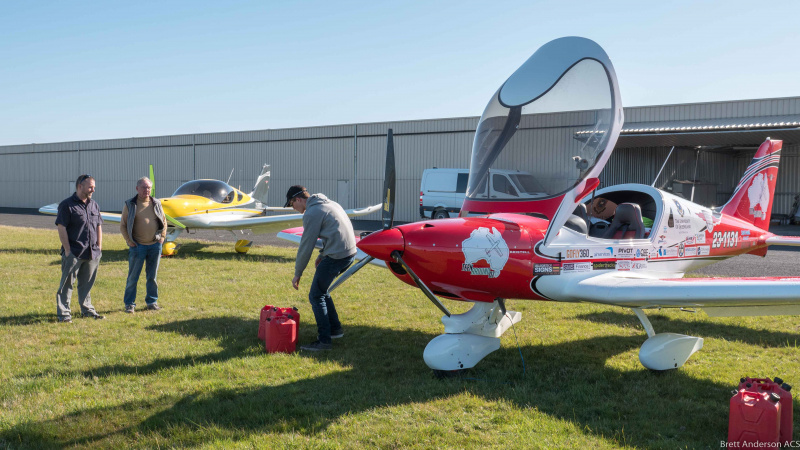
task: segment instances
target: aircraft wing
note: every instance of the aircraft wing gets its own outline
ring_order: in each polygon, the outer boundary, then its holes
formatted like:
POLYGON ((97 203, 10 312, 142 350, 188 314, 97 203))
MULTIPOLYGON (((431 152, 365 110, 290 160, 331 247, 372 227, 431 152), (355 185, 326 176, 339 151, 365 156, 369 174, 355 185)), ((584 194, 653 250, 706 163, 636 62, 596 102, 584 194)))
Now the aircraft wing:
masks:
MULTIPOLYGON (((284 230, 278 233, 277 237, 295 243, 299 245, 303 231, 302 227, 293 228, 284 230)), ((369 263, 385 268, 387 267, 385 261, 374 259, 369 263)), ((359 249, 355 257, 356 260, 360 260, 368 256, 364 252, 359 249)), ((315 246, 318 250, 322 248, 322 241, 318 238, 315 246)), ((360 241, 360 237, 356 236, 356 242, 360 241)))
MULTIPOLYGON (((207 227, 212 229, 241 230, 249 229, 258 234, 277 232, 287 228, 295 227, 302 224, 302 214, 285 214, 287 215, 266 216, 262 216, 216 222, 212 220, 208 223, 207 227)), ((365 208, 344 210, 349 217, 356 217, 366 215, 379 211, 382 205, 378 204, 365 208)))
POLYGON ((538 277, 532 284, 538 292, 551 299, 560 301, 593 302, 634 308, 669 307, 702 308, 710 315, 768 315, 777 314, 781 311, 796 311, 782 314, 800 314, 800 277, 732 278, 653 278, 631 272, 608 272, 598 275, 589 273, 538 277), (742 314, 726 314, 724 309, 735 308, 750 313, 742 314))
MULTIPOLYGON (((104 221, 110 222, 117 223, 121 222, 121 214, 104 212, 101 212, 101 216, 104 221)), ((58 214, 58 203, 54 203, 49 205, 44 206, 39 209, 39 212, 43 214, 54 215, 58 214)))

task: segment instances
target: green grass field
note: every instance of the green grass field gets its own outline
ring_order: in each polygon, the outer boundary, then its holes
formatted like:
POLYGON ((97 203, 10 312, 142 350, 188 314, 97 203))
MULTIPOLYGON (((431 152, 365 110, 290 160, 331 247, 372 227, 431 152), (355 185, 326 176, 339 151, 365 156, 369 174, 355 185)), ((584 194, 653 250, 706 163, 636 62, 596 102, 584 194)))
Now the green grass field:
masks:
MULTIPOLYGON (((705 346, 679 370, 657 374, 641 367, 637 352, 646 335, 632 311, 588 304, 509 301, 509 308, 523 312, 523 320, 503 336, 503 346, 461 378, 437 380, 421 359, 425 344, 443 331, 438 310, 417 290, 398 281, 384 269, 368 266, 337 291, 335 298, 347 334, 330 353, 265 354, 256 337, 258 311, 265 303, 301 308, 300 343, 311 342, 317 335, 306 293, 314 268, 307 270, 299 292, 291 288, 295 252, 292 248, 254 247, 247 256, 233 254, 231 243, 184 242, 179 256, 162 260, 159 276, 161 311, 124 314, 122 298, 127 270, 127 249, 120 235, 107 235, 97 282, 92 292, 94 306, 107 320, 74 319, 72 324, 55 323, 55 293, 60 275, 56 231, 0 227, 0 448, 88 447, 323 448, 718 448, 727 435, 728 401, 740 376, 782 376, 789 384, 800 384, 800 351, 797 346, 800 325, 795 317, 727 318, 710 320, 706 315, 667 310, 650 315, 654 329, 705 337, 705 346)), ((463 312, 468 305, 446 301, 451 310, 463 312)), ((138 304, 142 305, 145 277, 141 277, 138 304)), ((81 312, 75 295, 72 313, 81 312)))

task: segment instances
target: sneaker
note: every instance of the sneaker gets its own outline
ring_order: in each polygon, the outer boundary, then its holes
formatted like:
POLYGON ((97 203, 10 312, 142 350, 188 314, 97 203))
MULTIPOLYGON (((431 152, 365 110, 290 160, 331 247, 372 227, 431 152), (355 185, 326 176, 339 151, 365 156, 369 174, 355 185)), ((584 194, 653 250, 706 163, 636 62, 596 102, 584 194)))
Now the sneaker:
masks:
POLYGON ((148 304, 145 309, 148 310, 159 310, 163 309, 156 303, 152 303, 154 304, 148 304))
POLYGON ((66 317, 64 318, 58 318, 58 322, 61 323, 72 323, 72 321, 71 317, 66 317))
POLYGON ((127 313, 131 313, 131 314, 135 312, 135 305, 126 305, 124 311, 127 313))
POLYGON ((315 341, 312 343, 299 347, 303 350, 310 351, 317 351, 332 350, 332 344, 326 344, 319 341, 315 341))
POLYGON ((82 314, 82 318, 92 318, 96 320, 102 320, 106 318, 102 315, 100 315, 95 312, 96 313, 82 314))
POLYGON ((334 339, 338 339, 343 337, 344 335, 344 334, 343 330, 339 330, 339 331, 331 333, 331 338, 334 339))

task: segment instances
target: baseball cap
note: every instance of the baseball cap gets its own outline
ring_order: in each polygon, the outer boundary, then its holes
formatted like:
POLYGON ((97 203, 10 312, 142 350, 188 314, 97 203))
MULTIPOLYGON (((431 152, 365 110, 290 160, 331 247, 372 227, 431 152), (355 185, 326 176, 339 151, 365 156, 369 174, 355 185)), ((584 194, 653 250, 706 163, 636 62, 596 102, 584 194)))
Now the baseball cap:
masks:
POLYGON ((286 202, 284 207, 291 207, 291 200, 296 197, 301 193, 306 191, 305 187, 301 185, 294 185, 289 188, 286 195, 286 202))

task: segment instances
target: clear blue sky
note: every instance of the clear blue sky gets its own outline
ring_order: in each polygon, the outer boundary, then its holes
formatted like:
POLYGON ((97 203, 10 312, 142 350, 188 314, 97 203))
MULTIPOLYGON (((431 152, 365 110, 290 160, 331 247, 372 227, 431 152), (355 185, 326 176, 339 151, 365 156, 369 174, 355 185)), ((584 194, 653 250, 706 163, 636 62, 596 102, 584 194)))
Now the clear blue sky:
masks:
POLYGON ((478 115, 499 85, 542 44, 561 36, 576 35, 593 39, 605 48, 615 65, 625 106, 800 96, 800 1, 736 1, 480 1, 194 1, 178 2, 25 1, 0 3, 0 145, 340 124, 470 116, 478 115))

